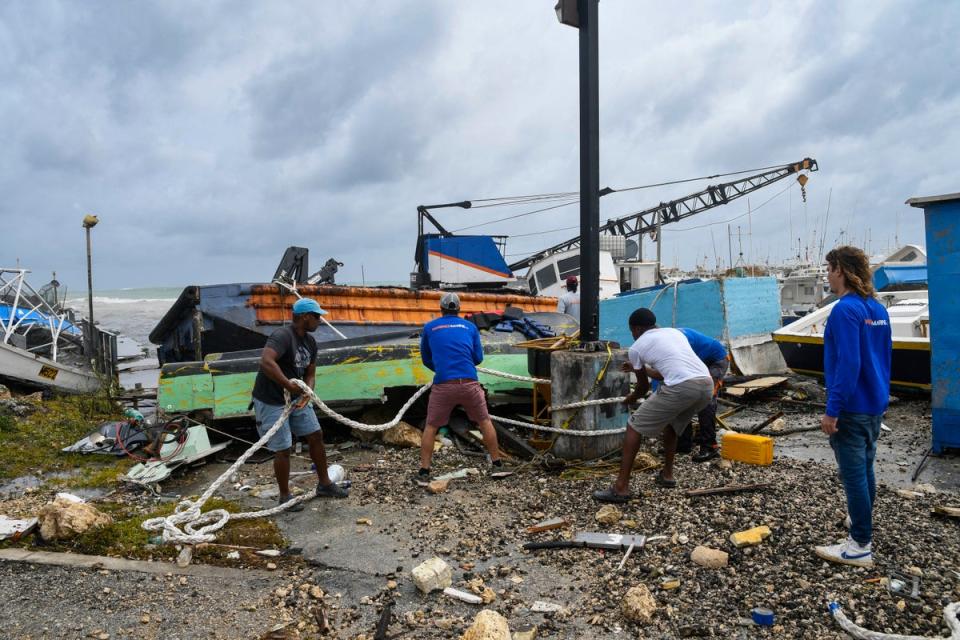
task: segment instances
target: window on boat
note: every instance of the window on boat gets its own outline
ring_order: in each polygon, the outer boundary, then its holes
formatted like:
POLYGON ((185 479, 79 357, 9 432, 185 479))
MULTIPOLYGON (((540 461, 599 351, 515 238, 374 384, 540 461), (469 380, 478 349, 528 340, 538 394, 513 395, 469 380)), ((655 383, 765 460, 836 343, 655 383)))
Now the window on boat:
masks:
POLYGON ((552 263, 537 272, 536 277, 539 290, 544 290, 557 282, 558 280, 555 269, 554 264, 552 263))
POLYGON ((580 255, 570 257, 561 259, 557 261, 557 267, 559 271, 559 275, 560 279, 564 279, 572 275, 579 276, 580 262, 580 255))
POLYGON ((917 258, 917 254, 913 251, 910 251, 900 259, 904 262, 909 262, 914 260, 917 258))

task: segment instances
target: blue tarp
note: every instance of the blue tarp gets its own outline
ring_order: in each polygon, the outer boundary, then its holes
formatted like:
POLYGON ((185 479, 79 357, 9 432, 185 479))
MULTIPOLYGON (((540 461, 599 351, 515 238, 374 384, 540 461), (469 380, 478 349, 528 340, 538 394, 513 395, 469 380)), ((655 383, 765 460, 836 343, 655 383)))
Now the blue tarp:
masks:
POLYGON ((928 279, 926 265, 890 265, 878 268, 874 274, 874 286, 879 291, 886 290, 891 287, 896 287, 902 289, 914 286, 918 288, 926 287, 928 279))
MULTIPOLYGON (((19 323, 19 326, 24 327, 31 325, 38 325, 42 327, 50 328, 51 324, 51 318, 47 315, 35 310, 31 311, 21 308, 17 308, 14 317, 14 324, 19 323)), ((6 325, 10 320, 12 310, 12 306, 8 305, 0 305, 0 323, 6 325)), ((77 327, 68 321, 64 321, 62 327, 63 333, 78 335, 82 335, 82 331, 77 327)), ((55 328, 59 322, 55 317, 52 322, 55 328)))

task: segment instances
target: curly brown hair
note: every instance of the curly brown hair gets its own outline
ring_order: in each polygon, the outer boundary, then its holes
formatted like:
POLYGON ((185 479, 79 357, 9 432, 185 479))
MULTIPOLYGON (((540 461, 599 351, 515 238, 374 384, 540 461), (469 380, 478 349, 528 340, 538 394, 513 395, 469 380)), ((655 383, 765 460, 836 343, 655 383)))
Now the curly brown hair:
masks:
POLYGON ((826 256, 826 260, 834 271, 839 269, 844 276, 846 287, 852 290, 862 297, 871 297, 875 295, 875 290, 873 284, 873 275, 870 268, 868 256, 860 249, 852 246, 843 246, 832 249, 826 256))

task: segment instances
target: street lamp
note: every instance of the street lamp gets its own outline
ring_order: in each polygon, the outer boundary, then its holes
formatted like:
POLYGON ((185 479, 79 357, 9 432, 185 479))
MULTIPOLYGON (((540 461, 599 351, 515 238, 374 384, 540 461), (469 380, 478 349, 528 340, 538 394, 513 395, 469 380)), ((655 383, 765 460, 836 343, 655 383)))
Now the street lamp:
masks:
POLYGON ((86 233, 87 281, 88 279, 88 320, 90 328, 90 332, 91 346, 93 343, 93 327, 94 323, 93 308, 92 273, 91 242, 90 230, 98 224, 99 220, 97 216, 92 214, 87 214, 83 219, 82 225, 86 233))

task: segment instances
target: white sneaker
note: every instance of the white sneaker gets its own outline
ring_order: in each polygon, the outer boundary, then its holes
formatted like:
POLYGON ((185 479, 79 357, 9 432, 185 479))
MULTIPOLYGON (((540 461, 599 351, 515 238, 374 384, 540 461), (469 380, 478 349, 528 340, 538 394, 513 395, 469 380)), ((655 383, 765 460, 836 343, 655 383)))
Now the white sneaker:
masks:
POLYGON ((861 567, 873 567, 872 548, 870 543, 862 546, 853 539, 848 537, 847 540, 834 545, 815 547, 815 552, 817 556, 827 561, 861 567))

